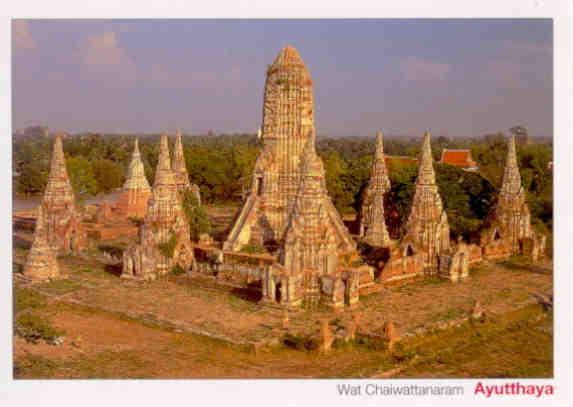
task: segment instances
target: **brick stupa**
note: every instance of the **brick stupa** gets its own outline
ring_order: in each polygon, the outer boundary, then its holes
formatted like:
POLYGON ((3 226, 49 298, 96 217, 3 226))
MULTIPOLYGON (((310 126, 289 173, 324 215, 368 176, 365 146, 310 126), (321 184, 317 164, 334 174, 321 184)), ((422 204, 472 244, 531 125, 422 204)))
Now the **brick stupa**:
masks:
POLYGON ((41 205, 43 206, 44 226, 46 230, 46 239, 51 246, 58 251, 65 253, 79 252, 84 249, 87 243, 85 231, 82 229, 80 213, 76 205, 74 194, 71 186, 66 168, 62 142, 62 134, 58 133, 55 138, 51 163, 50 171, 46 188, 43 197, 41 205))
POLYGON ((128 168, 126 180, 123 186, 122 192, 116 203, 115 209, 126 218, 143 218, 146 212, 148 200, 151 194, 151 188, 145 175, 144 168, 139 149, 137 137, 134 142, 134 147, 130 164, 128 168))
POLYGON ((183 210, 175 179, 175 175, 171 167, 171 163, 167 136, 162 134, 160 142, 160 150, 152 194, 149 200, 144 222, 139 231, 139 241, 124 251, 122 277, 149 280, 154 279, 169 272, 173 267, 178 266, 187 271, 191 266, 193 259, 193 253, 190 240, 189 225, 183 210))
POLYGON ((403 240, 412 243, 415 251, 423 251, 425 260, 425 267, 428 271, 436 272, 438 267, 438 256, 442 253, 448 252, 450 248, 450 234, 448 221, 436 183, 431 148, 431 134, 427 131, 424 136, 416 185, 410 214, 406 226, 406 235, 403 240))
POLYGON ((46 230, 44 224, 44 212, 41 204, 37 210, 38 214, 35 229, 33 243, 29 252, 23 271, 23 279, 33 281, 44 281, 57 278, 60 276, 55 250, 48 244, 46 236, 46 230))
POLYGON ((175 178, 179 193, 189 189, 194 195, 199 206, 201 202, 200 191, 198 186, 190 182, 189 176, 184 155, 182 140, 182 135, 180 130, 177 130, 172 165, 173 170, 175 174, 175 178))
POLYGON ((526 200, 526 193, 521 182, 521 178, 517 161, 515 136, 513 135, 509 138, 507 155, 502 183, 497 202, 493 212, 487 221, 488 227, 483 234, 482 241, 484 245, 484 256, 491 258, 506 257, 511 254, 521 254, 530 255, 535 260, 544 255, 546 238, 543 234, 534 231, 531 224, 531 216, 526 200))
POLYGON ((383 145, 383 136, 382 132, 377 132, 376 139, 376 148, 372 165, 370 171, 370 179, 363 195, 362 204, 359 216, 360 222, 360 236, 365 243, 375 247, 387 247, 391 244, 391 240, 386 225, 384 210, 384 196, 390 188, 390 182, 386 166, 383 145))
POLYGON ((325 184, 325 176, 322 162, 316 153, 313 108, 312 81, 309 72, 298 53, 293 47, 287 46, 282 50, 267 71, 264 99, 262 135, 263 149, 256 162, 251 190, 224 246, 224 250, 241 251, 246 245, 255 246, 277 256, 277 262, 263 277, 263 295, 266 300, 289 306, 297 306, 303 303, 316 303, 321 297, 334 307, 352 305, 357 299, 358 275, 356 270, 346 270, 347 264, 358 257, 356 246, 328 195, 325 184))

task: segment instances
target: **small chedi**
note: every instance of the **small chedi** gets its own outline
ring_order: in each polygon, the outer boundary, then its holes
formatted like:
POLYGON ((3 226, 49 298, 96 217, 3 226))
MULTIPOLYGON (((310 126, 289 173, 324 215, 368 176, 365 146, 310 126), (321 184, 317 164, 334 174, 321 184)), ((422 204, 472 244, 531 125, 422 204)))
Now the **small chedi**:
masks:
POLYGON ((359 234, 363 241, 373 247, 388 247, 391 243, 390 237, 386 225, 384 210, 384 196, 390 188, 390 182, 386 166, 383 145, 383 136, 382 132, 378 132, 376 136, 376 148, 373 162, 370 171, 370 179, 362 197, 362 203, 359 215, 359 234))
POLYGON ((180 130, 177 130, 176 134, 176 138, 172 163, 172 168, 175 175, 175 179, 179 193, 189 189, 194 195, 198 205, 201 205, 200 191, 198 186, 190 182, 185 160, 182 141, 182 135, 180 130))
POLYGON ((323 165, 315 150, 315 139, 312 84, 310 74, 297 51, 288 45, 279 54, 267 71, 264 99, 262 134, 263 149, 255 165, 252 187, 223 247, 225 252, 238 253, 254 247, 266 254, 272 260, 256 270, 261 281, 263 300, 287 306, 297 307, 304 303, 312 305, 322 301, 335 308, 353 305, 358 301, 358 288, 361 281, 372 282, 372 272, 369 266, 361 266, 355 243, 348 232, 327 193, 323 165))
POLYGON ((424 273, 435 274, 438 270, 440 254, 450 251, 450 234, 448 221, 436 183, 431 148, 431 134, 427 131, 424 136, 416 183, 416 187, 409 217, 406 224, 406 233, 400 243, 393 246, 390 252, 390 256, 381 273, 381 279, 385 281, 412 277, 424 273))
POLYGON ((161 135, 159 158, 151 197, 149 198, 147 210, 143 223, 140 227, 138 242, 128 247, 123 255, 123 262, 122 277, 149 280, 154 279, 169 272, 173 267, 178 266, 188 271, 193 261, 193 252, 190 239, 189 226, 187 219, 182 207, 181 198, 178 192, 174 173, 171 167, 171 163, 167 135, 161 135))
POLYGON ((86 234, 81 224, 81 215, 77 207, 65 164, 62 142, 62 134, 58 133, 55 137, 50 169, 47 185, 44 193, 41 205, 43 206, 42 215, 48 243, 59 252, 66 253, 76 253, 84 249, 87 244, 86 234))
POLYGON ((511 135, 508 144, 508 149, 502 183, 497 203, 487 222, 489 226, 482 234, 483 256, 487 259, 496 259, 519 254, 527 255, 536 260, 544 255, 546 240, 545 236, 532 229, 530 212, 527 205, 525 191, 521 183, 521 178, 517 162, 515 135, 511 135))
MULTIPOLYGON (((115 210, 124 218, 143 218, 146 212, 148 200, 151 194, 151 188, 145 174, 144 168, 139 149, 138 139, 136 138, 134 142, 134 147, 130 164, 129 165, 125 182, 121 193, 115 205, 115 210)), ((111 209, 108 204, 108 208, 102 208, 104 218, 108 219, 112 216, 111 209)))
POLYGON ((41 204, 37 210, 37 219, 35 229, 33 242, 26 261, 23 271, 23 278, 34 282, 39 281, 43 281, 58 278, 60 275, 55 251, 48 243, 46 236, 46 230, 44 225, 45 219, 43 212, 43 207, 41 204))

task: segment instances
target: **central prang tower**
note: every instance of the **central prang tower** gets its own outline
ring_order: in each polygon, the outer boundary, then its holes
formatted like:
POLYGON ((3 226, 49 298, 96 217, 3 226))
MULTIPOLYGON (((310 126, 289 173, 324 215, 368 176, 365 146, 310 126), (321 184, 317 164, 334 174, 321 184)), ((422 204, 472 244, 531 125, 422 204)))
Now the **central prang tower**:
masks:
POLYGON ((312 81, 308 70, 295 48, 288 46, 283 48, 274 61, 267 69, 265 87, 263 109, 262 139, 264 147, 256 162, 251 190, 240 214, 224 245, 226 250, 239 250, 246 245, 256 245, 271 248, 276 247, 284 237, 290 213, 292 212, 301 181, 302 168, 301 163, 307 141, 314 131, 314 122, 312 81))

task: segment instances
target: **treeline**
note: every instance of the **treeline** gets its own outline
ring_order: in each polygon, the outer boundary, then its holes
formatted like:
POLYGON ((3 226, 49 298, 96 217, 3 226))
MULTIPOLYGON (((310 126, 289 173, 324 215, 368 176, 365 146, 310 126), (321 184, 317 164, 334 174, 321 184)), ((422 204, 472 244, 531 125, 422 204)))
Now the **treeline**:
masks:
MULTIPOLYGON (((472 139, 451 139, 436 136, 431 143, 435 160, 439 159, 443 148, 471 148, 473 157, 480 167, 480 173, 469 173, 452 166, 436 164, 437 180, 448 216, 453 235, 469 236, 479 229, 495 201, 502 177, 507 145, 507 137, 501 133, 472 139)), ((210 204, 238 203, 246 188, 250 188, 252 168, 262 145, 254 134, 183 137, 184 150, 191 181, 200 186, 203 201, 210 204)), ((133 136, 84 134, 65 138, 64 145, 67 165, 74 191, 81 197, 110 192, 123 185, 133 146, 133 136)), ((374 150, 374 138, 347 137, 343 138, 320 138, 317 147, 325 165, 327 188, 338 210, 344 213, 357 211, 360 204, 360 196, 369 178, 369 170, 374 150)), ((528 199, 534 222, 539 228, 552 229, 552 172, 548 165, 552 158, 552 142, 546 141, 518 147, 518 156, 523 184, 528 193, 528 199)), ((15 138, 13 147, 14 189, 19 195, 41 194, 46 183, 53 139, 40 136, 15 138)), ((408 214, 417 173, 416 164, 397 160, 391 162, 389 169, 392 186, 386 198, 387 219, 391 233, 395 236, 399 235, 408 214)), ((384 141, 385 152, 389 155, 418 157, 422 138, 386 137, 384 141)), ((159 135, 139 136, 142 159, 148 179, 152 184, 157 161, 159 135)))

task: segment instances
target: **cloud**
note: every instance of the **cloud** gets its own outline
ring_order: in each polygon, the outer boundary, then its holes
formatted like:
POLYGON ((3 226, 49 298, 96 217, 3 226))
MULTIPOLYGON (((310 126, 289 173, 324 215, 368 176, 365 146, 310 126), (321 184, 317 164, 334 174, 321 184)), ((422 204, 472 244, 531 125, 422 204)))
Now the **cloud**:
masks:
POLYGON ((444 80, 452 68, 449 64, 437 62, 426 59, 419 58, 414 56, 410 56, 401 61, 401 69, 406 79, 412 81, 439 81, 444 80))
POLYGON ((25 20, 12 20, 12 38, 13 44, 16 49, 35 49, 37 45, 36 46, 36 42, 30 32, 28 22, 25 20))
POLYGON ((89 37, 82 45, 80 51, 80 59, 82 66, 86 72, 97 77, 113 77, 120 80, 128 82, 137 80, 137 72, 135 64, 129 56, 124 48, 120 46, 116 33, 111 31, 89 37))

